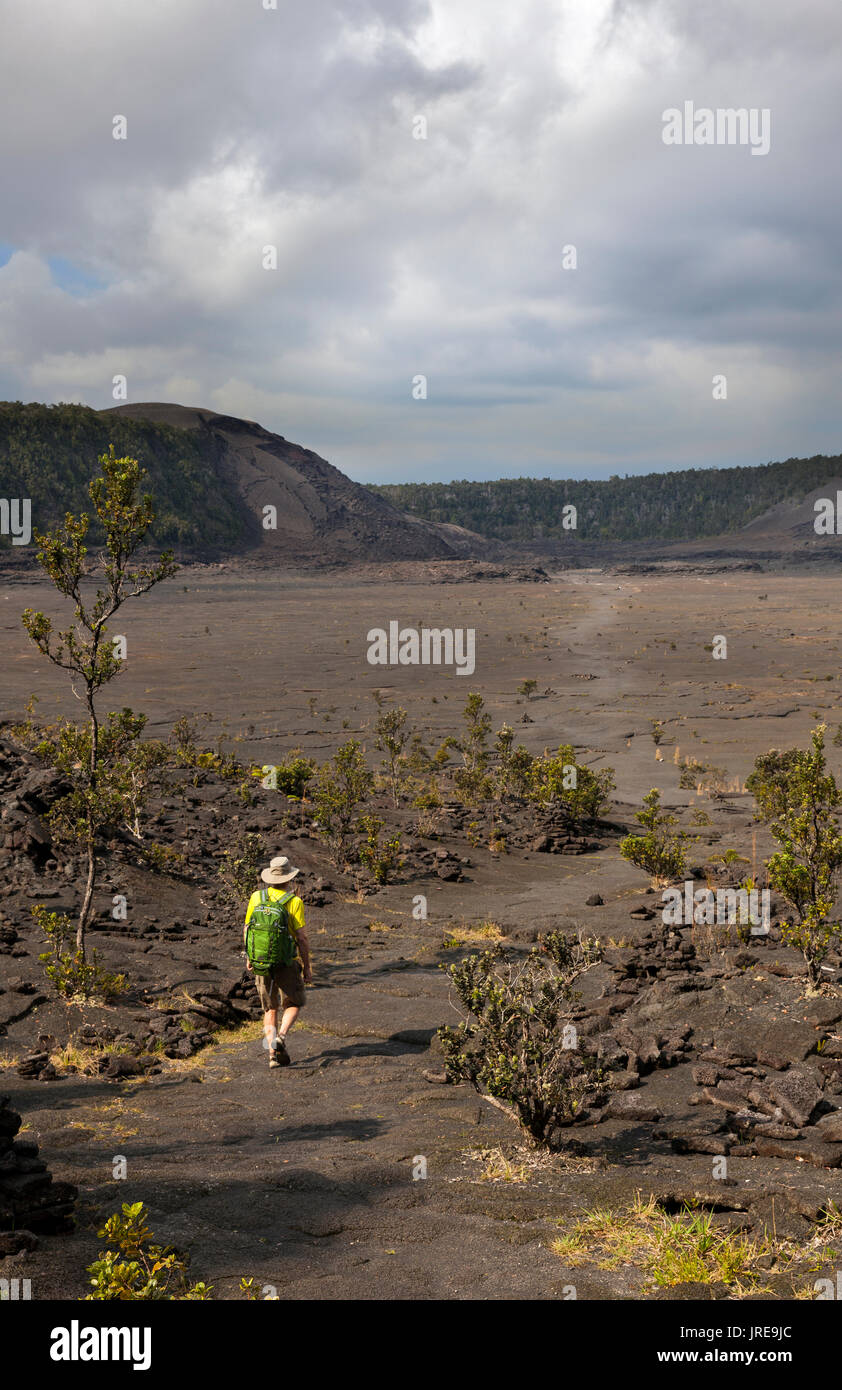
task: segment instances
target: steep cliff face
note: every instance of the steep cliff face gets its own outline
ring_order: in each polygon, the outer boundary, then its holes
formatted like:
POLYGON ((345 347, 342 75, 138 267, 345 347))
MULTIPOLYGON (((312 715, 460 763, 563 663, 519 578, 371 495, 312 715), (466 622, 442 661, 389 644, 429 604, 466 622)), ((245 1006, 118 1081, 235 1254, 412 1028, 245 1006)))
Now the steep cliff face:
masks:
POLYGON ((215 458, 221 485, 234 490, 241 501, 247 521, 247 547, 283 557, 317 559, 327 562, 355 559, 430 559, 484 553, 488 547, 483 539, 457 527, 439 526, 407 516, 381 497, 353 481, 318 455, 263 428, 257 423, 201 409, 165 403, 126 404, 99 413, 105 418, 114 414, 200 432, 206 438, 208 453, 215 458), (276 529, 265 529, 263 522, 266 507, 275 507, 276 529))

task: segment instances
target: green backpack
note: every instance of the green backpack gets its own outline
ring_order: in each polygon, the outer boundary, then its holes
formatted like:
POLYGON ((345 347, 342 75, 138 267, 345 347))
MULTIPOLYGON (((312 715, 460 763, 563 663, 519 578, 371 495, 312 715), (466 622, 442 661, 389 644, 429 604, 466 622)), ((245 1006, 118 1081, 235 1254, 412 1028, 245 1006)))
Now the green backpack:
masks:
POLYGON ((289 891, 280 899, 269 899, 268 888, 260 890, 260 899, 253 911, 248 923, 246 937, 246 954, 255 974, 266 976, 275 966, 288 966, 296 959, 298 952, 297 942, 289 924, 286 904, 296 895, 289 891))

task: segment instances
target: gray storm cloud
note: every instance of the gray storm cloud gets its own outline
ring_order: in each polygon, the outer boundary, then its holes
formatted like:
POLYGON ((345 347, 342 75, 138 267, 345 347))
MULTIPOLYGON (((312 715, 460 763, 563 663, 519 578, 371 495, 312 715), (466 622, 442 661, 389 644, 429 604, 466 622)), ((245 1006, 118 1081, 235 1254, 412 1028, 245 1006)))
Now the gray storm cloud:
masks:
POLYGON ((840 449, 839 68, 842 14, 835 0, 725 4, 456 0, 279 4, 200 0, 135 5, 17 0, 2 5, 0 154, 4 186, 0 239, 0 396, 111 405, 111 377, 126 374, 131 399, 175 399, 248 416, 317 450, 361 480, 512 475, 598 476, 657 467, 755 462, 840 449), (688 101, 699 107, 769 108, 772 146, 763 159, 738 146, 665 146, 662 113, 688 101), (428 400, 413 401, 410 383, 419 372, 428 378, 428 400), (726 374, 728 401, 713 400, 712 377, 726 374), (127 118, 127 140, 111 139, 116 114, 127 118), (263 269, 264 246, 277 247, 277 269, 263 269), (576 269, 564 268, 564 247, 576 246, 576 269), (427 139, 412 138, 422 116, 427 139))

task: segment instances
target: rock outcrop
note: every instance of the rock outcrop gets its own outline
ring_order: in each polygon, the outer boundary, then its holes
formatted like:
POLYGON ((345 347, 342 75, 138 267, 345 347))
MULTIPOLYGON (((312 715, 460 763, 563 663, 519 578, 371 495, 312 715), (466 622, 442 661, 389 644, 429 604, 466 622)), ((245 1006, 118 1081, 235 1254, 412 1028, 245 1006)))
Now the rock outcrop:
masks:
POLYGON ((34 1140, 17 1137, 21 1126, 21 1116, 9 1106, 9 1096, 1 1096, 0 1101, 0 1257, 33 1248, 37 1241, 37 1234, 54 1234, 68 1232, 73 1229, 73 1209, 78 1190, 71 1184, 54 1181, 44 1160, 39 1157, 39 1146, 34 1140))

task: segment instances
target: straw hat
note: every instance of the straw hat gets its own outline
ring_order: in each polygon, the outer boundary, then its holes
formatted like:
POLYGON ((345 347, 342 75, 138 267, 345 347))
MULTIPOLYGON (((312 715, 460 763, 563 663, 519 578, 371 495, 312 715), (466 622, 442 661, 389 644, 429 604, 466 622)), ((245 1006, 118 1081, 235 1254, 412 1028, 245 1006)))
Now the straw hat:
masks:
POLYGON ((271 860, 269 866, 261 871, 261 880, 269 885, 279 886, 292 880, 299 874, 300 870, 292 866, 289 859, 285 856, 278 856, 271 860))

